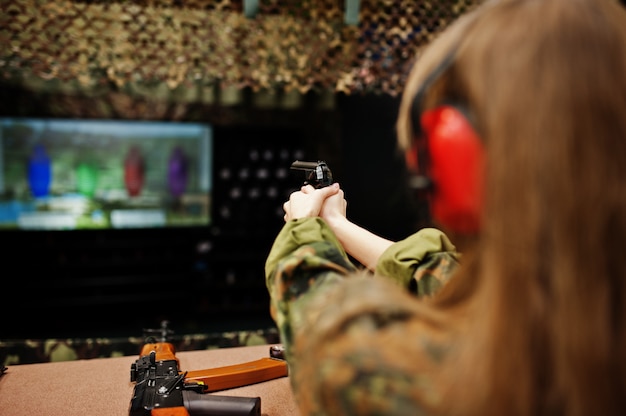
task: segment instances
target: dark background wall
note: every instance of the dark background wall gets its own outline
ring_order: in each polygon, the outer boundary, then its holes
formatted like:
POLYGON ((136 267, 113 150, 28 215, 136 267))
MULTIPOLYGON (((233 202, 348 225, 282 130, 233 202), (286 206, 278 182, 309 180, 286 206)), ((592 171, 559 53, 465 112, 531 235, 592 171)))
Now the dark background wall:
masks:
POLYGON ((341 182, 349 204, 348 215, 351 220, 380 235, 395 240, 405 237, 414 230, 416 222, 414 201, 408 191, 404 180, 406 173, 403 155, 399 153, 396 140, 395 128, 399 99, 388 95, 364 95, 348 96, 340 95, 338 99, 338 107, 341 114, 340 137, 342 151, 341 166, 344 177, 336 179, 341 182))
MULTIPOLYGON (((355 222, 388 238, 399 239, 409 234, 415 222, 413 204, 403 183, 404 165, 396 150, 394 125, 399 99, 386 95, 348 95, 336 94, 330 107, 321 108, 306 103, 296 109, 258 109, 245 101, 234 109, 198 109, 187 117, 191 121, 206 120, 214 126, 215 152, 213 210, 214 223, 209 227, 162 229, 54 232, 50 231, 0 231, 3 285, 3 299, 0 312, 5 318, 0 338, 100 337, 140 335, 142 328, 157 327, 162 319, 169 319, 178 333, 240 330, 272 327, 263 266, 273 240, 282 225, 282 204, 304 179, 300 171, 281 179, 262 180, 253 174, 261 163, 270 168, 287 167, 297 158, 308 160, 326 160, 345 191, 349 204, 348 216, 355 222), (280 189, 277 195, 269 198, 264 191, 271 185, 280 189), (235 173, 228 178, 219 176, 225 168, 235 173), (260 196, 251 196, 246 190, 260 188, 260 196), (251 174, 244 177, 237 173, 245 170, 251 174)), ((71 117, 58 110, 57 103, 66 98, 43 95, 5 85, 0 90, 2 116, 71 117)))

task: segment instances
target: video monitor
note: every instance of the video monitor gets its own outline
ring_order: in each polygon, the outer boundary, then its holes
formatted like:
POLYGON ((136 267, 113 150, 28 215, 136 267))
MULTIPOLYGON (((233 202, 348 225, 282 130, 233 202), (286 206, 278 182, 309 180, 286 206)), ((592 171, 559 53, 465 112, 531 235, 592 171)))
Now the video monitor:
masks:
POLYGON ((160 121, 10 118, 0 118, 0 229, 23 230, 72 230, 206 226, 211 224, 211 203, 213 148, 213 131, 211 125, 202 123, 160 121))

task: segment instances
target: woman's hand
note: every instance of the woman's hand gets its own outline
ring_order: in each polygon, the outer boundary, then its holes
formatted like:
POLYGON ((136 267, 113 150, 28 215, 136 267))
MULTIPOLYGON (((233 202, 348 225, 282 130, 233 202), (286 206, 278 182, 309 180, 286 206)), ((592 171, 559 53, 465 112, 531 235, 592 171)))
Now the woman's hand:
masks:
MULTIPOLYGON (((284 218, 285 222, 294 219, 309 217, 318 217, 327 198, 337 195, 340 190, 338 183, 332 185, 318 189, 314 188, 310 185, 303 186, 300 191, 293 192, 290 196, 289 200, 282 205, 285 212, 284 218)), ((333 197, 333 206, 336 206, 328 213, 332 212, 336 214, 336 210, 339 203, 333 197)), ((343 202, 343 192, 341 192, 341 197, 336 198, 343 202)), ((345 205, 344 210, 345 213, 345 205)))
POLYGON ((344 192, 340 187, 338 192, 327 197, 323 203, 319 216, 325 220, 331 227, 338 221, 346 220, 347 212, 347 203, 344 192))

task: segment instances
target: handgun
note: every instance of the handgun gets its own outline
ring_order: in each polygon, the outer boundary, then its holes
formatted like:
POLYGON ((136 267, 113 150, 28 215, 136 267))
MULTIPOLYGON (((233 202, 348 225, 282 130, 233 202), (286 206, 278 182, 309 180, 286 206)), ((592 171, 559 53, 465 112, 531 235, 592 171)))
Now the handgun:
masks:
POLYGON ((325 161, 309 162, 296 160, 291 165, 291 170, 301 170, 305 171, 305 178, 304 185, 310 185, 317 189, 331 185, 333 181, 332 173, 325 161))
POLYGON ((277 353, 283 346, 271 346, 269 356, 253 361, 235 365, 183 372, 179 370, 179 361, 175 354, 174 345, 166 340, 166 336, 171 331, 162 323, 162 336, 159 341, 151 337, 147 339, 141 350, 140 356, 131 366, 130 380, 135 383, 133 394, 129 407, 129 416, 209 416, 213 415, 248 416, 261 416, 261 397, 248 397, 212 395, 206 393, 220 390, 248 385, 285 376, 287 375, 287 365, 283 355, 277 353))

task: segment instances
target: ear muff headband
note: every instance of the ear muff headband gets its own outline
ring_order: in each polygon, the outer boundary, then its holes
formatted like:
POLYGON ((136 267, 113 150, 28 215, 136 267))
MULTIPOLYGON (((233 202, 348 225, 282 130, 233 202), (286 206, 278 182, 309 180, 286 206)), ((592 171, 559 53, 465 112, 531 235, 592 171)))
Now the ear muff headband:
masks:
POLYGON ((433 71, 429 73, 415 95, 412 102, 411 109, 411 125, 413 133, 415 139, 419 139, 422 135, 422 129, 420 117, 421 113, 424 111, 423 104, 426 94, 439 78, 453 63, 456 55, 457 48, 456 47, 447 53, 443 60, 437 65, 433 71))
POLYGON ((423 100, 428 90, 454 61, 456 47, 452 50, 427 78, 413 100, 411 118, 414 135, 414 148, 406 153, 407 166, 417 174, 412 180, 413 187, 420 189, 429 189, 431 217, 450 231, 467 234, 479 232, 483 201, 484 157, 484 145, 465 113, 456 105, 443 105, 427 110, 423 110, 423 100))
POLYGON ((427 175, 429 160, 427 156, 425 137, 422 129, 420 117, 423 111, 423 103, 426 93, 438 79, 441 75, 453 62, 457 47, 452 49, 426 78, 415 95, 412 102, 411 107, 410 118, 413 135, 413 146, 405 154, 405 162, 412 174, 410 187, 418 191, 430 190, 433 185, 431 178, 427 175))

